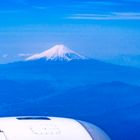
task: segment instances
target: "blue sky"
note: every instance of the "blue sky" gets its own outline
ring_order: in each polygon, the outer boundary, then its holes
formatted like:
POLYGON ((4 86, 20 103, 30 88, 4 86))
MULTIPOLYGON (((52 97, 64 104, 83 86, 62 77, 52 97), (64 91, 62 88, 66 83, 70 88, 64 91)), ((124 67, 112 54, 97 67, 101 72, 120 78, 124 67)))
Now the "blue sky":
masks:
POLYGON ((7 62, 20 60, 34 53, 43 51, 56 44, 62 43, 71 48, 85 55, 99 59, 103 59, 110 58, 121 55, 139 55, 140 53, 140 14, 140 0, 74 0, 68 1, 60 0, 62 1, 54 0, 0 0, 0 63, 5 63, 7 62))

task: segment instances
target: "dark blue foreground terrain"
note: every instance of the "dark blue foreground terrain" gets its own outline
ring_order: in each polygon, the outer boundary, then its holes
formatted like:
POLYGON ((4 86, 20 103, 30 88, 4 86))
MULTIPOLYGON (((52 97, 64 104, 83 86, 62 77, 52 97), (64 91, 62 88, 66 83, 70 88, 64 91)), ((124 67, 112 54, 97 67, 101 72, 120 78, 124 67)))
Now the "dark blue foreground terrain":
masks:
POLYGON ((51 62, 44 62, 22 62, 4 65, 0 65, 0 116, 10 116, 33 115, 46 115, 53 116, 70 117, 91 122, 97 125, 107 132, 112 139, 113 140, 140 140, 140 89, 139 83, 140 79, 140 70, 134 68, 124 67, 108 64, 99 61, 77 62, 72 62, 68 63, 58 62, 53 63, 51 62))

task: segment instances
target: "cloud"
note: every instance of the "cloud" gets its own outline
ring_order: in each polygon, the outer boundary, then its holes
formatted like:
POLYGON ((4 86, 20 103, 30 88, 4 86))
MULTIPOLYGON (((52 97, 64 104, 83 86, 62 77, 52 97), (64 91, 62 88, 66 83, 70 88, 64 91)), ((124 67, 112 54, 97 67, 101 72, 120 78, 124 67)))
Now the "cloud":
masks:
POLYGON ((21 53, 17 55, 20 57, 27 57, 32 55, 33 54, 25 53, 21 53))
POLYGON ((48 8, 44 6, 45 7, 41 6, 32 6, 32 8, 40 10, 46 10, 48 8))
POLYGON ((8 54, 4 54, 3 53, 2 58, 7 58, 8 56, 8 54))
POLYGON ((118 2, 114 1, 84 1, 83 4, 88 5, 92 5, 93 6, 94 5, 99 6, 97 5, 103 6, 107 6, 120 5, 122 3, 120 2, 116 1, 118 2))
POLYGON ((112 13, 104 14, 74 14, 66 18, 68 19, 83 20, 140 20, 140 12, 137 13, 133 12, 110 12, 112 13))
POLYGON ((73 8, 73 15, 72 15, 67 18, 71 19, 75 19, 92 20, 120 20, 122 19, 127 20, 131 19, 138 20, 140 19, 140 0, 139 1, 125 0, 121 1, 107 0, 94 0, 96 1, 90 0, 86 1, 84 0, 84 1, 77 3, 73 8))

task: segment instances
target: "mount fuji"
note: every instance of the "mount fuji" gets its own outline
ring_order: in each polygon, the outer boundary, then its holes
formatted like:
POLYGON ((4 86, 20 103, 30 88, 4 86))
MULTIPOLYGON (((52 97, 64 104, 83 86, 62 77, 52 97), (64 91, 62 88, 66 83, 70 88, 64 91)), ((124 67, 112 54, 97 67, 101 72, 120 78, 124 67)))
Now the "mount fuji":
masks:
POLYGON ((41 53, 36 54, 31 56, 26 59, 26 61, 37 60, 41 59, 52 60, 63 60, 67 61, 76 60, 82 60, 87 59, 86 57, 81 55, 74 51, 66 47, 62 44, 63 45, 56 45, 53 47, 41 53))

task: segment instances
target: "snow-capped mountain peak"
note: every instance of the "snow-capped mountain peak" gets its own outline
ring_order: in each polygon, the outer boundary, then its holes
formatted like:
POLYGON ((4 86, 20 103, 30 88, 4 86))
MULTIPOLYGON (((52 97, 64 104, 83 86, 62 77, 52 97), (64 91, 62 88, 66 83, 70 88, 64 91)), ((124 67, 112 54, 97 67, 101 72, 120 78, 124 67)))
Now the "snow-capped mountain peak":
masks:
POLYGON ((86 57, 79 54, 72 50, 68 48, 63 45, 55 45, 55 46, 41 53, 36 54, 31 56, 26 59, 27 61, 32 60, 44 59, 49 60, 64 60, 68 61, 81 59, 86 59, 86 57))

